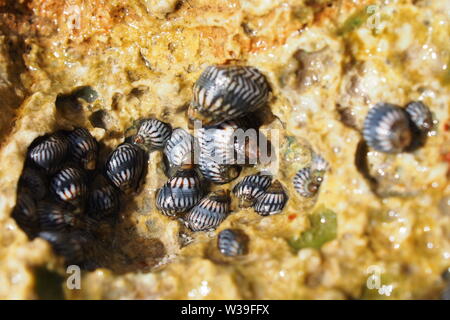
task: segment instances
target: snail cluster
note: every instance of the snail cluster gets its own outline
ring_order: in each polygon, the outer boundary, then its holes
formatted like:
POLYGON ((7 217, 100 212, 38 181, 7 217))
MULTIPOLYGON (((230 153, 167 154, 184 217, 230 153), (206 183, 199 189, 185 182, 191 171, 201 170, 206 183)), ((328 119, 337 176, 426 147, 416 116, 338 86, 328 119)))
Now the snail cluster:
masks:
POLYGON ((59 131, 36 139, 29 148, 25 166, 19 182, 16 205, 12 215, 31 238, 40 237, 50 242, 56 253, 65 257, 67 261, 74 263, 83 263, 90 248, 91 240, 95 238, 99 220, 113 218, 118 214, 121 204, 121 196, 136 192, 143 181, 146 167, 147 155, 142 149, 133 144, 125 142, 112 151, 103 166, 98 166, 99 145, 86 128, 76 128, 71 131, 59 131))
POLYGON ((433 128, 433 120, 431 112, 425 104, 419 101, 414 101, 409 103, 403 108, 399 106, 387 103, 378 103, 373 107, 369 111, 364 122, 363 133, 363 137, 368 146, 379 152, 394 154, 412 150, 421 145, 426 135, 433 128))
POLYGON ((30 238, 40 237, 50 242, 57 253, 63 255, 67 260, 78 262, 83 260, 83 252, 92 237, 91 228, 96 217, 112 215, 120 208, 116 189, 106 180, 97 175, 97 161, 99 149, 98 143, 85 128, 76 128, 71 131, 59 131, 35 139, 29 148, 23 171, 19 181, 16 205, 13 211, 13 216, 21 228, 26 231, 30 238))
MULTIPOLYGON (((156 208, 165 216, 181 220, 186 228, 193 232, 215 230, 231 213, 231 193, 236 197, 240 208, 251 208, 262 217, 281 213, 289 198, 284 186, 270 174, 259 173, 246 176, 235 185, 232 191, 221 189, 209 190, 209 186, 226 184, 238 178, 244 166, 254 164, 258 157, 258 150, 254 150, 245 142, 235 140, 235 131, 258 127, 252 121, 251 113, 267 105, 271 88, 265 76, 255 67, 217 65, 206 68, 193 87, 193 98, 188 111, 189 121, 201 121, 204 126, 199 129, 195 137, 182 127, 173 129, 171 125, 155 118, 148 118, 140 120, 136 133, 119 145, 111 152, 102 166, 98 165, 99 145, 86 128, 76 128, 71 131, 60 131, 37 138, 29 147, 24 169, 19 182, 16 206, 13 213, 15 219, 31 238, 40 237, 50 242, 56 252, 71 262, 82 261, 90 241, 95 235, 97 222, 102 219, 114 218, 119 212, 123 196, 135 194, 142 184, 146 173, 148 154, 156 150, 163 153, 166 172, 168 179, 156 192, 156 208)), ((364 123, 363 137, 369 147, 385 153, 395 153, 407 151, 417 145, 416 138, 424 135, 431 129, 433 121, 430 110, 422 102, 411 102, 404 108, 385 103, 376 104, 369 112, 364 123)), ((293 187, 301 198, 316 198, 328 167, 328 161, 313 151, 310 165, 299 170, 292 180, 293 187)), ((229 257, 242 255, 247 252, 248 237, 240 229, 224 229, 217 236, 217 247, 220 253, 229 257)))
MULTIPOLYGON (((252 112, 267 105, 270 87, 264 75, 255 68, 238 66, 209 66, 200 76, 193 88, 194 94, 188 111, 189 121, 201 121, 202 126, 198 131, 195 137, 182 128, 175 128, 167 140, 163 149, 169 179, 156 193, 156 205, 160 212, 164 215, 182 220, 184 225, 192 232, 215 230, 230 213, 231 201, 230 190, 222 189, 208 192, 208 184, 222 185, 237 179, 244 165, 254 162, 258 156, 256 151, 244 142, 235 140, 235 132, 255 127, 248 115, 252 112)), ((280 213, 289 199, 279 180, 272 182, 272 176, 264 175, 252 175, 245 178, 233 188, 233 194, 245 202, 250 204, 258 214, 265 216, 280 213)), ((222 247, 235 238, 237 242, 243 237, 232 237, 237 231, 226 236, 227 241, 218 241, 224 252, 230 252, 222 247)), ((238 253, 246 250, 230 250, 238 253)), ((144 131, 141 126, 137 132, 144 131)))

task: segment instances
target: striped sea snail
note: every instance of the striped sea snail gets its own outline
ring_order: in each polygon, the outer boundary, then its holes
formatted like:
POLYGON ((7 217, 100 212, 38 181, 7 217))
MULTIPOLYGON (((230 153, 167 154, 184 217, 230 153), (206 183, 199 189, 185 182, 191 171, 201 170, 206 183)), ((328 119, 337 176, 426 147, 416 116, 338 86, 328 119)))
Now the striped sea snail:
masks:
POLYGON ((145 170, 144 168, 146 157, 145 151, 135 145, 128 143, 123 143, 116 148, 110 155, 106 162, 105 169, 106 175, 113 185, 123 192, 127 194, 137 191, 142 181, 145 170))
POLYGON ((163 187, 158 190, 156 197, 156 206, 165 216, 172 216, 189 211, 193 206, 197 204, 203 195, 203 187, 196 171, 190 166, 186 165, 179 170, 165 183, 163 187))
POLYGON ((97 158, 98 154, 98 143, 92 136, 88 130, 84 128, 77 128, 72 131, 68 133, 67 138, 69 142, 69 147, 72 159, 74 161, 80 165, 86 170, 94 170, 96 167, 97 158))
POLYGON ((170 124, 164 122, 154 118, 150 118, 148 119, 144 119, 140 124, 136 135, 132 138, 132 142, 137 145, 146 148, 147 150, 158 149, 163 149, 166 143, 170 137, 172 133, 172 128, 170 124))
POLYGON ((18 193, 28 192, 33 199, 38 200, 42 200, 46 196, 48 189, 47 191, 48 180, 45 174, 40 170, 36 168, 29 167, 25 167, 19 180, 19 186, 18 193))
POLYGON ((372 107, 369 111, 364 122, 363 136, 368 146, 378 151, 386 153, 398 153, 402 152, 411 144, 412 138, 411 124, 407 113, 401 107, 386 103, 379 103, 372 107))
POLYGON ((241 256, 246 254, 248 250, 248 246, 249 238, 242 230, 238 229, 224 229, 218 234, 217 239, 217 247, 222 255, 229 257, 241 256))
POLYGON ((288 196, 283 186, 279 180, 275 180, 267 189, 256 201, 254 208, 255 212, 262 216, 274 215, 280 213, 284 208, 288 200, 288 196))
POLYGON ((205 127, 198 130, 199 154, 198 161, 199 169, 205 179, 217 184, 224 184, 233 180, 239 176, 241 168, 237 163, 239 158, 238 155, 238 147, 235 142, 236 134, 236 130, 240 129, 239 122, 232 120, 228 120, 217 125, 205 127))
POLYGON ((324 179, 325 173, 328 168, 328 162, 321 156, 314 152, 312 158, 311 164, 304 168, 299 170, 296 174, 293 180, 293 184, 296 191, 303 197, 307 198, 311 198, 315 196, 318 192, 321 185, 324 179))
POLYGON ((37 213, 39 217, 41 231, 50 231, 65 232, 69 231, 73 229, 77 223, 77 215, 68 206, 61 203, 50 201, 43 201, 38 204, 37 209, 37 213))
POLYGON ((373 107, 369 111, 364 122, 363 131, 363 136, 368 146, 380 152, 394 154, 408 151, 414 146, 424 133, 428 132, 432 128, 433 122, 431 111, 425 104, 419 101, 415 101, 408 104, 403 108, 399 106, 387 103, 378 103, 373 107))
POLYGON ((111 217, 115 216, 118 212, 120 208, 120 198, 119 193, 115 187, 110 184, 107 180, 100 175, 96 179, 93 184, 90 188, 88 197, 87 202, 87 214, 91 217, 97 219, 102 219, 106 217, 111 217))
POLYGON ((193 100, 190 105, 188 114, 191 121, 196 120, 201 120, 204 125, 212 125, 217 124, 226 120, 237 118, 247 113, 252 112, 262 107, 267 104, 270 90, 270 86, 265 76, 256 68, 248 66, 213 65, 207 67, 202 73, 193 88, 193 100))
POLYGON ((409 117, 415 128, 422 132, 427 132, 432 129, 433 125, 433 117, 431 112, 429 108, 423 102, 419 101, 412 101, 406 105, 405 110, 408 113, 409 117))
POLYGON ((211 192, 196 204, 184 218, 185 224, 188 228, 195 232, 200 231, 208 231, 217 228, 220 224, 228 215, 230 211, 230 202, 229 191, 224 190, 220 190, 213 192, 211 192))
POLYGON ((58 200, 71 204, 78 208, 82 208, 86 199, 87 193, 87 179, 86 175, 84 171, 74 166, 67 166, 55 174, 52 178, 50 182, 50 188, 58 200))
POLYGON ((39 138, 35 145, 33 145, 29 152, 29 157, 38 167, 42 168, 48 172, 53 172, 59 168, 65 160, 69 149, 69 143, 66 136, 63 132, 56 132, 52 134, 45 137, 39 138))
POLYGON ((245 177, 238 183, 237 183, 233 189, 233 192, 239 200, 239 207, 243 208, 247 208, 253 206, 257 199, 263 195, 272 182, 272 176, 268 175, 258 174, 253 175, 249 175, 245 177))
POLYGON ((164 152, 165 158, 168 163, 169 167, 174 168, 178 168, 186 164, 194 164, 195 162, 194 156, 195 152, 194 152, 197 145, 196 140, 192 135, 185 130, 181 128, 177 128, 172 131, 172 133, 170 137, 165 144, 164 148, 164 152))

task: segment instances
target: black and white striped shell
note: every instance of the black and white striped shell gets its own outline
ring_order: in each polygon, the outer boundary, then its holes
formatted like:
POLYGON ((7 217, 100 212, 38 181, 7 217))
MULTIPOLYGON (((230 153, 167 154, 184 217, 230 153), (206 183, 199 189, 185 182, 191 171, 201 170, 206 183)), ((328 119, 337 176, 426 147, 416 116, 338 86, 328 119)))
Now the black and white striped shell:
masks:
POLYGON ((39 216, 38 216, 36 203, 32 196, 32 194, 28 192, 22 192, 17 195, 17 202, 12 214, 12 216, 20 227, 30 236, 34 234, 39 228, 39 216))
POLYGON ((38 142, 35 146, 33 146, 29 152, 29 156, 32 161, 40 167, 44 169, 49 172, 53 172, 61 167, 62 164, 65 160, 68 153, 69 148, 69 144, 67 139, 64 134, 60 132, 55 132, 57 133, 52 134, 38 142))
POLYGON ((314 152, 312 156, 312 160, 310 166, 304 168, 299 170, 296 174, 293 180, 294 189, 303 197, 307 198, 311 198, 317 195, 320 187, 324 179, 325 173, 328 168, 329 164, 323 157, 318 154, 314 152))
POLYGON ((193 159, 195 144, 195 138, 185 130, 181 128, 175 128, 172 133, 164 148, 164 153, 170 165, 174 167, 179 167, 185 164, 193 164, 195 159, 193 159))
POLYGON ((113 216, 117 214, 120 208, 120 197, 118 192, 116 188, 115 188, 106 181, 103 181, 91 188, 88 198, 87 205, 87 213, 92 217, 97 219, 101 219, 107 217, 113 216))
POLYGON ((47 193, 47 189, 48 181, 46 176, 38 170, 30 167, 26 167, 23 171, 21 176, 19 180, 19 192, 25 191, 30 193, 30 196, 36 200, 40 200, 44 198, 47 193))
POLYGON ((98 144, 96 140, 92 136, 88 130, 84 128, 77 128, 66 135, 70 145, 70 153, 73 160, 87 170, 94 170, 96 167, 98 152, 98 144))
POLYGON ((254 206, 254 211, 260 215, 265 216, 277 214, 281 212, 284 208, 288 200, 288 196, 283 187, 281 183, 276 179, 271 185, 264 193, 263 195, 258 198, 254 206))
POLYGON ((410 146, 412 139, 412 134, 410 122, 408 115, 402 108, 391 104, 383 103, 379 103, 370 109, 364 122, 363 135, 364 139, 369 147, 384 153, 400 153, 410 146))
POLYGON ((199 162, 198 167, 204 178, 207 180, 217 184, 223 184, 228 183, 237 178, 241 171, 241 167, 237 165, 228 165, 217 163, 214 158, 209 157, 209 154, 201 153, 199 157, 199 162))
POLYGON ((417 129, 423 132, 427 132, 432 129, 433 125, 433 118, 432 114, 430 110, 423 102, 419 101, 415 101, 408 103, 405 109, 408 114, 411 121, 417 129))
POLYGON ((175 175, 166 182, 163 187, 158 190, 156 197, 156 204, 158 209, 166 216, 172 216, 189 211, 192 207, 198 203, 203 195, 203 188, 199 177, 194 169, 182 169, 177 171, 175 175))
POLYGON ((315 196, 318 192, 323 179, 323 175, 318 175, 319 171, 315 171, 308 167, 299 170, 295 176, 293 180, 294 189, 303 197, 307 198, 311 198, 315 196))
POLYGON ((247 176, 238 183, 237 183, 233 189, 233 192, 239 200, 239 207, 243 208, 247 208, 253 206, 257 198, 263 195, 266 190, 270 185, 272 181, 272 176, 266 175, 257 174, 247 176))
POLYGON ((238 229, 224 229, 218 234, 217 241, 217 246, 220 252, 224 255, 229 257, 233 257, 245 255, 248 251, 248 243, 249 239, 247 235, 242 231, 238 229))
POLYGON ((74 213, 65 206, 59 203, 46 201, 43 201, 38 204, 37 209, 37 213, 39 217, 40 225, 40 229, 43 231, 53 231, 64 232, 69 230, 73 228, 76 223, 76 219, 74 213))
POLYGON ((269 97, 270 87, 266 78, 257 68, 246 66, 236 66, 214 65, 206 68, 200 76, 193 88, 193 100, 190 107, 189 116, 191 120, 201 120, 204 125, 210 125, 217 124, 226 120, 237 118, 247 113, 252 112, 266 105, 269 97))
POLYGON ((86 178, 84 171, 76 167, 69 166, 64 168, 55 174, 51 179, 50 184, 50 188, 57 198, 58 199, 64 202, 70 203, 77 206, 82 205, 86 198, 87 193, 86 178))
POLYGON ((44 231, 39 233, 38 236, 43 239, 49 242, 53 249, 56 254, 65 258, 66 262, 71 264, 84 262, 85 257, 85 253, 86 248, 92 240, 92 238, 87 232, 79 231, 66 232, 50 231, 44 231))
POLYGON ((105 173, 112 184, 126 194, 137 191, 142 181, 145 170, 144 163, 146 158, 145 153, 141 148, 129 143, 124 143, 120 145, 111 153, 106 162, 106 166, 105 173))
POLYGON ((143 146, 149 150, 154 149, 162 149, 170 137, 172 132, 172 128, 170 124, 166 123, 154 118, 145 119, 141 122, 138 130, 136 134, 132 140, 135 145, 143 146))
POLYGON ((195 206, 191 210, 184 218, 186 227, 195 232, 200 231, 207 231, 215 229, 228 215, 230 211, 229 207, 230 205, 230 198, 228 192, 221 190, 220 191, 212 192, 205 197, 195 206))

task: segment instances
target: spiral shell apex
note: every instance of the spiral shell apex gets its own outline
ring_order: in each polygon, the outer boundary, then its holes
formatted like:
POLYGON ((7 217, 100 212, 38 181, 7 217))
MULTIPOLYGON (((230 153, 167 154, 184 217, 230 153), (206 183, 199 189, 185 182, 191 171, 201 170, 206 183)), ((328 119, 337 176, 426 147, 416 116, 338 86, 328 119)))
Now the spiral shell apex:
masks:
POLYGON ((433 118, 432 114, 430 110, 423 102, 419 101, 415 101, 408 103, 405 109, 409 116, 412 122, 419 130, 423 132, 427 132, 432 129, 433 125, 433 118))
POLYGON ((318 190, 320 185, 315 184, 313 181, 310 167, 306 167, 298 171, 294 178, 293 182, 295 190, 303 197, 308 198, 314 197, 316 194, 318 190))
POLYGON ((412 142, 412 134, 410 122, 408 115, 402 108, 391 104, 380 103, 371 108, 364 121, 363 136, 368 146, 378 151, 386 153, 399 153, 404 151, 412 142))
POLYGON ((133 143, 138 145, 143 146, 149 149, 160 149, 164 148, 165 144, 170 137, 172 132, 172 127, 168 124, 157 119, 151 118, 150 119, 146 119, 141 122, 137 134, 133 138, 133 143))

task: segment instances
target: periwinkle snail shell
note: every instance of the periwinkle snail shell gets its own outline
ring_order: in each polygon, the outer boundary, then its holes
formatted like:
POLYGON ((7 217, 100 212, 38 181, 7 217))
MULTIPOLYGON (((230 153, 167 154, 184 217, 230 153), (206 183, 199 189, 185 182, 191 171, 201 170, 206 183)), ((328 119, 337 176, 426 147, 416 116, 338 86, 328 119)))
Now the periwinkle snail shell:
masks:
POLYGON ((89 170, 94 170, 96 167, 97 158, 98 154, 98 143, 92 136, 88 130, 84 128, 77 128, 67 134, 67 138, 69 142, 71 155, 74 161, 81 165, 84 169, 89 170))
POLYGON ((255 212, 263 216, 273 215, 282 212, 288 200, 288 196, 284 188, 281 183, 276 179, 266 191, 265 191, 263 195, 258 198, 254 206, 255 212))
POLYGON ((190 168, 182 168, 176 172, 176 174, 167 181, 162 188, 158 190, 156 198, 156 204, 158 209, 166 216, 175 216, 178 214, 186 212, 199 202, 203 194, 203 188, 199 177, 194 169, 190 168))
POLYGON ((222 221, 227 217, 230 211, 229 207, 230 205, 230 201, 229 192, 222 190, 210 193, 205 197, 195 206, 191 210, 184 219, 186 226, 194 232, 211 230, 217 228, 222 221))
POLYGON ((224 229, 218 234, 217 239, 217 247, 220 253, 228 257, 232 257, 241 256, 246 254, 248 250, 248 245, 249 239, 247 235, 241 230, 237 229, 224 229))
POLYGON ((233 192, 239 200, 239 207, 243 208, 247 208, 252 206, 259 197, 263 195, 272 182, 272 176, 266 175, 257 174, 255 175, 250 175, 245 177, 233 188, 233 192))
POLYGON ((137 190, 142 180, 144 171, 145 151, 135 145, 128 143, 123 143, 116 148, 110 155, 106 162, 106 169, 105 173, 113 185, 123 192, 127 194, 134 192, 137 190))
POLYGON ((164 148, 164 154, 168 162, 170 167, 179 167, 186 164, 192 164, 195 162, 194 157, 194 148, 196 148, 196 141, 194 137, 185 130, 181 128, 177 128, 173 130, 170 138, 167 141, 164 148))
POLYGON ((143 146, 149 150, 154 149, 162 149, 170 137, 172 133, 172 128, 170 124, 166 123, 154 118, 150 118, 148 119, 144 119, 140 124, 138 130, 136 134, 131 141, 138 146, 143 146))
POLYGON ((391 104, 383 103, 379 103, 372 107, 369 111, 364 122, 363 132, 363 136, 368 146, 380 152, 393 154, 402 152, 409 147, 413 139, 410 121, 408 115, 403 108, 391 104))
POLYGON ((52 178, 50 182, 50 188, 55 195, 57 199, 61 201, 73 204, 76 206, 82 206, 87 194, 86 177, 85 173, 80 169, 76 167, 69 166, 64 168, 55 174, 52 178))
POLYGON ((201 120, 204 125, 212 125, 217 124, 226 120, 237 118, 247 113, 252 112, 266 105, 269 97, 270 87, 265 77, 257 68, 246 66, 213 65, 206 68, 200 76, 193 88, 193 100, 189 109, 189 117, 191 121, 196 120, 201 120))
POLYGON ((118 192, 116 188, 115 188, 106 181, 102 180, 101 182, 91 188, 88 198, 87 205, 87 214, 92 217, 97 219, 101 219, 107 217, 115 216, 118 212, 120 207, 120 197, 118 192))
POLYGON ((35 164, 44 169, 48 172, 51 172, 59 168, 65 159, 67 155, 69 148, 69 144, 67 139, 65 135, 61 132, 56 132, 46 137, 36 145, 29 151, 29 156, 35 164))

